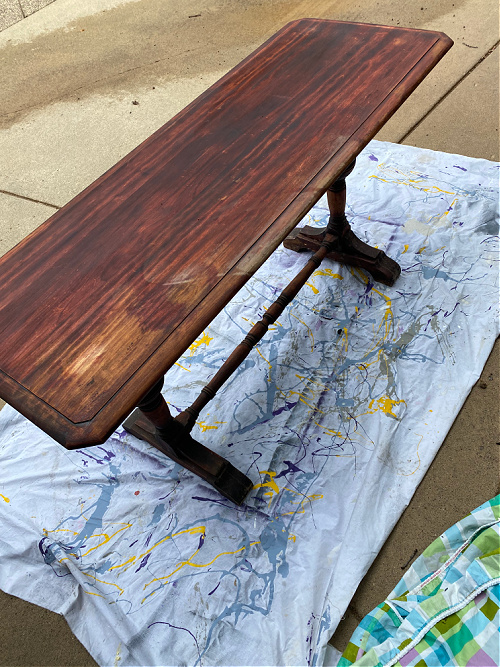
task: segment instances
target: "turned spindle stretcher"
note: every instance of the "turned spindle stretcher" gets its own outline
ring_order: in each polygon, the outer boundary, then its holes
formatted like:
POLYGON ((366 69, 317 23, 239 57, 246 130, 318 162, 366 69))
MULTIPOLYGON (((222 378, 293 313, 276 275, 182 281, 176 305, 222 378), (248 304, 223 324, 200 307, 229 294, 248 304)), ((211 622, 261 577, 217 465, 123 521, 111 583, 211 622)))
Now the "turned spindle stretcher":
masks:
POLYGON ((0 396, 69 450, 103 443, 135 406, 139 407, 124 421, 124 427, 210 483, 231 501, 242 503, 253 482, 224 459, 189 435, 198 415, 326 257, 366 269, 377 280, 392 286, 400 271, 397 263, 355 237, 345 217, 345 181, 357 155, 453 44, 443 33, 313 19, 304 19, 290 23, 41 226, 0 260, 0 396), (165 373, 282 241, 292 250, 313 252, 304 267, 238 346, 192 404, 174 420, 161 393, 165 373), (293 228, 326 191, 331 217, 326 229, 293 228))

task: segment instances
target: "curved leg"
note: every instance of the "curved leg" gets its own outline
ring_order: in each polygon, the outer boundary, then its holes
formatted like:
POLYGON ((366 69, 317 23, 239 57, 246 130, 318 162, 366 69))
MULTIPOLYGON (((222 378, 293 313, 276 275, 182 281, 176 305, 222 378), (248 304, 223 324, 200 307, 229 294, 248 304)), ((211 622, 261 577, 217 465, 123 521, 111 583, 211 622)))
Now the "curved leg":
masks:
MULTIPOLYGON (((399 265, 381 250, 372 247, 360 240, 353 232, 345 215, 346 195, 345 177, 354 169, 354 161, 327 190, 327 194, 330 213, 329 230, 335 237, 334 249, 328 253, 327 257, 340 263, 360 267, 369 272, 376 281, 392 286, 400 274, 401 270, 399 265)), ((310 226, 294 229, 284 242, 284 247, 298 252, 309 250, 314 252, 318 250, 323 240, 327 228, 315 228, 310 226)))

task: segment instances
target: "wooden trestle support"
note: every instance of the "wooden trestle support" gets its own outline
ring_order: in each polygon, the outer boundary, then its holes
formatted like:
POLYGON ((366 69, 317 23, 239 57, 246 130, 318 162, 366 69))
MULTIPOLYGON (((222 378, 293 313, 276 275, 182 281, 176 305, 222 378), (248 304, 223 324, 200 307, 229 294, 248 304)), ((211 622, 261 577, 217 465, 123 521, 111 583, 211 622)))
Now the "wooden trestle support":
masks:
POLYGON ((226 360, 214 376, 202 390, 191 406, 173 418, 162 394, 163 377, 152 387, 123 425, 128 432, 150 443, 179 464, 206 480, 225 497, 237 504, 241 504, 253 485, 252 481, 225 459, 192 438, 190 433, 201 411, 246 358, 250 352, 297 294, 326 257, 348 264, 362 267, 371 273, 374 279, 391 286, 400 274, 400 267, 383 252, 367 245, 354 235, 345 216, 346 192, 345 179, 355 166, 353 162, 329 188, 327 192, 330 215, 328 226, 322 229, 305 227, 294 230, 284 242, 285 247, 298 251, 313 250, 313 254, 304 267, 282 292, 226 360))

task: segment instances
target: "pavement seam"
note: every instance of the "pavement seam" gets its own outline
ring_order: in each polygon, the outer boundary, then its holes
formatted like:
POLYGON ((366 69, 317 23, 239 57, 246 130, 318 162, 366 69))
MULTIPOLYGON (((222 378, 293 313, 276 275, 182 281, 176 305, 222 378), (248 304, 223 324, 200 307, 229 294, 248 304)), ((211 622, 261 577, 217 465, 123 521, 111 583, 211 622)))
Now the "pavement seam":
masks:
POLYGON ((21 12, 23 18, 26 18, 26 16, 23 9, 21 2, 21 0, 18 0, 18 2, 21 12))
POLYGON ((46 202, 25 196, 19 194, 4 190, 0 189, 0 194, 3 194, 15 197, 20 199, 39 204, 56 209, 57 211, 63 207, 46 202))
POLYGON ((500 44, 500 39, 463 75, 463 76, 441 96, 429 110, 399 139, 398 144, 402 144, 405 139, 426 120, 429 115, 472 73, 481 63, 493 53, 500 44))
MULTIPOLYGON (((130 72, 152 66, 165 60, 169 60, 171 56, 169 56, 132 67, 122 71, 112 73, 99 79, 92 81, 89 85, 99 84, 108 80, 111 79, 122 76, 130 72)), ((61 102, 63 102, 75 95, 81 90, 86 88, 89 84, 83 84, 67 92, 62 94, 58 97, 51 100, 50 104, 61 102)), ((23 111, 40 108, 38 104, 18 108, 12 111, 8 111, 0 114, 0 118, 8 118, 13 115, 23 111)), ((176 56, 182 55, 190 51, 189 49, 187 50, 183 50, 176 54, 176 56)))

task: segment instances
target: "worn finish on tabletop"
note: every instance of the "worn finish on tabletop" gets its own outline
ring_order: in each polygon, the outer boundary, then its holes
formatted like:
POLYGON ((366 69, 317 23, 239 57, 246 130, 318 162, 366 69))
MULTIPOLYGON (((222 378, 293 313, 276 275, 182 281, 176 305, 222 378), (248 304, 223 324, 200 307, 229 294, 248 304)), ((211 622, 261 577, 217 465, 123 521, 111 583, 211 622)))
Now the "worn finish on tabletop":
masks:
POLYGON ((152 385, 168 369, 276 247, 452 45, 442 33, 308 19, 289 24, 0 260, 0 338, 0 395, 61 443, 71 448, 104 441, 152 385))

